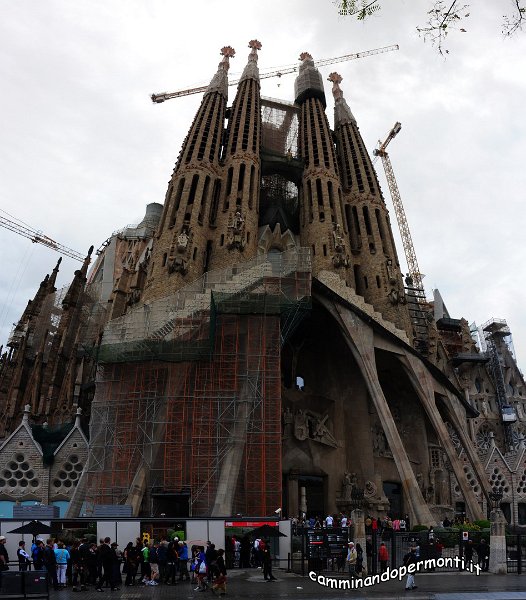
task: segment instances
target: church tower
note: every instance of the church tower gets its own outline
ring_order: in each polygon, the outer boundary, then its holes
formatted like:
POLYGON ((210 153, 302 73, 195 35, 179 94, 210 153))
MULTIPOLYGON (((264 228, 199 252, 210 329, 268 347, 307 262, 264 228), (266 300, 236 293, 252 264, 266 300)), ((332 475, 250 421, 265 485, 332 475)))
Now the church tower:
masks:
POLYGON ((223 157, 224 163, 224 186, 221 196, 220 207, 214 202, 210 216, 210 226, 216 228, 214 244, 211 256, 211 268, 221 268, 231 263, 252 258, 255 254, 257 248, 259 187, 260 177, 260 148, 261 126, 260 88, 257 50, 261 49, 261 42, 252 39, 249 43, 251 51, 238 85, 238 89, 231 109, 223 157))
POLYGON ((295 101, 301 108, 299 131, 299 152, 304 164, 304 168, 301 187, 302 191, 302 206, 300 234, 301 245, 311 248, 313 271, 314 276, 321 270, 338 270, 341 276, 349 285, 353 284, 347 247, 343 235, 343 217, 341 207, 341 192, 337 161, 330 128, 325 111, 326 103, 322 78, 315 66, 311 55, 305 52, 300 55, 301 62, 295 84, 295 101))
POLYGON ((388 213, 372 163, 366 149, 355 118, 348 105, 339 86, 343 78, 337 73, 331 73, 328 79, 333 83, 333 94, 335 101, 334 124, 341 181, 343 189, 344 228, 348 236, 352 258, 352 267, 356 292, 360 295, 387 319, 394 323, 412 338, 412 327, 407 307, 402 278, 388 213))
POLYGON ((223 170, 220 163, 223 132, 227 104, 229 59, 235 55, 234 48, 225 45, 221 51, 223 58, 205 93, 199 109, 181 149, 167 192, 162 216, 152 253, 149 276, 143 297, 145 301, 169 295, 202 275, 208 268, 211 244, 208 240, 208 223, 215 224, 215 207, 221 194, 223 170))

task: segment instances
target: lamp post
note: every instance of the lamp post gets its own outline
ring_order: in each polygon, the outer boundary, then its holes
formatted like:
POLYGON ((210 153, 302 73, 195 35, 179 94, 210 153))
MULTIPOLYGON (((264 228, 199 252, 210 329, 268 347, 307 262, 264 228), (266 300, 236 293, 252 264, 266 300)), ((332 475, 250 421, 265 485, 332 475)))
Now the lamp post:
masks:
POLYGON ((500 509, 500 504, 502 500, 503 496, 503 492, 499 490, 500 491, 493 491, 489 493, 489 498, 491 505, 491 511, 495 510, 500 509))
POLYGON ((502 491, 498 491, 494 489, 488 496, 491 504, 490 523, 490 549, 489 570, 493 573, 507 573, 506 537, 505 532, 506 526, 506 522, 500 506, 503 496, 502 491))

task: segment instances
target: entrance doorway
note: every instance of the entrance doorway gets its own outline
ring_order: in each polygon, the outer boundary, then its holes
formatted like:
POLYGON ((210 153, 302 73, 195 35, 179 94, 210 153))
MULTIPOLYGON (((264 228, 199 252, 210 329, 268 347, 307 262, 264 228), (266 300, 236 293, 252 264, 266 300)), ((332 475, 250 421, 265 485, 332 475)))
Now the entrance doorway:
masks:
POLYGON ((389 512, 392 518, 398 517, 399 518, 403 516, 403 504, 402 491, 401 484, 397 482, 383 482, 383 486, 384 494, 388 499, 390 504, 390 508, 389 512))
POLYGON ((318 476, 308 476, 300 475, 298 478, 300 505, 301 507, 301 500, 302 488, 305 488, 307 511, 307 517, 314 517, 319 516, 322 520, 325 516, 324 499, 324 477, 318 476))

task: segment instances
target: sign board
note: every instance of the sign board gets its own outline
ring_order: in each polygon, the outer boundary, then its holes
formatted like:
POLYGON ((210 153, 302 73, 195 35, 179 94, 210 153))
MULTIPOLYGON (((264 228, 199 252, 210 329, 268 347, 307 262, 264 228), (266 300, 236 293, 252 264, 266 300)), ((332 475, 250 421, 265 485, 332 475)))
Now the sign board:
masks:
POLYGON ((464 541, 468 541, 469 539, 469 532, 465 531, 463 531, 462 534, 462 540, 464 541))

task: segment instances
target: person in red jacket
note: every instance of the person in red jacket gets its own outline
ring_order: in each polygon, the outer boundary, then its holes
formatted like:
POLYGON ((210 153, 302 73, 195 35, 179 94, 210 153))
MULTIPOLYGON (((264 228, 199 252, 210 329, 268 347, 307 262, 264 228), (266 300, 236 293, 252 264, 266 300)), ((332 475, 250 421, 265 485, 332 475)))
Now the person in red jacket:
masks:
POLYGON ((388 550, 385 544, 385 542, 381 542, 378 554, 378 556, 380 564, 380 569, 381 573, 384 573, 387 569, 387 567, 389 559, 389 555, 388 550))

